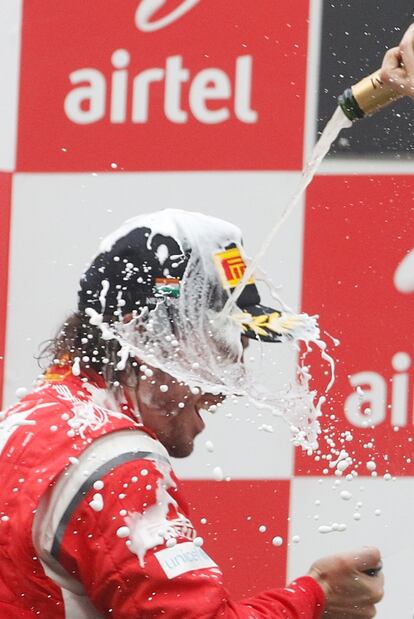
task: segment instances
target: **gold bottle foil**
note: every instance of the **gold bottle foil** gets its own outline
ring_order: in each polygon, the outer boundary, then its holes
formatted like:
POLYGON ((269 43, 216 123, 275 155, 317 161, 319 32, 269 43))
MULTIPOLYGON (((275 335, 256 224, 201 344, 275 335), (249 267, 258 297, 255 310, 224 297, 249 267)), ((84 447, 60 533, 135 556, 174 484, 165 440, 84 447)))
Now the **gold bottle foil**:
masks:
POLYGON ((352 93, 359 106, 365 115, 371 115, 396 100, 404 96, 404 94, 397 91, 393 90, 387 85, 382 82, 380 78, 380 70, 379 70, 366 77, 356 84, 352 86, 352 93))

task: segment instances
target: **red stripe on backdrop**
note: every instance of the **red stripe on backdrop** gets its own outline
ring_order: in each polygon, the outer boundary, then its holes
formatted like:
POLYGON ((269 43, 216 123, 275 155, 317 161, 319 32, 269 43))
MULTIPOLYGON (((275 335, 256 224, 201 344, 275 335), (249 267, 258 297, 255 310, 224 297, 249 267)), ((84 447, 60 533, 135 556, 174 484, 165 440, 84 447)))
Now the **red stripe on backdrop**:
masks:
MULTIPOLYGON (((319 176, 307 191, 302 304, 308 314, 320 314, 320 328, 341 340, 338 348, 332 347, 328 336, 323 334, 336 361, 336 380, 323 410, 320 452, 314 459, 296 451, 296 475, 320 475, 322 471, 333 472, 328 457, 336 461, 340 449, 345 449, 354 460, 346 473, 355 468, 359 475, 370 475, 375 462, 375 475, 414 475, 414 346, 413 341, 414 303, 414 176, 358 176, 319 176), (331 452, 332 440, 336 451, 331 452)), ((312 386, 323 392, 329 379, 329 369, 316 352, 306 359, 314 379, 312 386)))
POLYGON ((190 504, 190 516, 199 536, 203 537, 205 550, 213 558, 223 571, 225 584, 234 600, 251 597, 267 589, 285 586, 286 576, 290 480, 240 480, 217 482, 205 480, 186 480, 184 484, 187 498, 190 504), (276 536, 283 537, 283 544, 277 547, 272 544, 272 539, 276 536), (266 526, 266 531, 260 533, 259 526, 266 526))
POLYGON ((6 339, 7 298, 8 284, 9 246, 11 192, 12 174, 0 173, 0 407, 2 402, 4 367, 4 359, 6 339))

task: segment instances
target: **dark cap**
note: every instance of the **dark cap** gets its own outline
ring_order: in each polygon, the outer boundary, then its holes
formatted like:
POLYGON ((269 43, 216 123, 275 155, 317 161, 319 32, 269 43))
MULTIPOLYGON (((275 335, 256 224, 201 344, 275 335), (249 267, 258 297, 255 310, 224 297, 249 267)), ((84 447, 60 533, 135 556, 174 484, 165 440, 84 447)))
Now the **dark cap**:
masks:
MULTIPOLYGON (((82 277, 80 283, 78 307, 81 312, 91 309, 103 315, 108 322, 120 321, 124 315, 145 309, 152 310, 168 298, 170 303, 179 302, 185 280, 189 284, 197 303, 206 303, 206 307, 219 312, 243 276, 245 266, 240 229, 222 220, 187 211, 168 209, 163 211, 137 217, 130 220, 102 242, 98 253, 82 277)), ((262 305, 257 287, 251 278, 236 302, 240 311, 235 318, 240 324, 241 335, 269 342, 281 341, 281 335, 272 327, 281 315, 279 311, 262 305)))

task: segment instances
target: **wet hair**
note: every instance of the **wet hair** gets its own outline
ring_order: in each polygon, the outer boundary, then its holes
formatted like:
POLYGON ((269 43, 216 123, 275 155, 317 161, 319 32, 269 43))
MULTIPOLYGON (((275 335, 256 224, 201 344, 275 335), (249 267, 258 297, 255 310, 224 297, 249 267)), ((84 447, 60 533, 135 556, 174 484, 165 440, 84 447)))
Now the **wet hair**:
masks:
MULTIPOLYGON (((121 384, 125 385, 131 382, 129 377, 137 375, 138 363, 129 357, 126 363, 125 369, 121 371, 117 369, 117 365, 120 360, 119 354, 121 346, 117 339, 103 340, 100 328, 90 323, 89 317, 82 312, 75 312, 69 316, 59 328, 54 338, 46 342, 39 354, 38 361, 42 367, 61 362, 66 362, 71 365, 79 357, 80 367, 84 370, 92 370, 102 376, 109 388, 116 388, 121 384)), ((110 322, 110 317, 103 316, 103 321, 110 322)))

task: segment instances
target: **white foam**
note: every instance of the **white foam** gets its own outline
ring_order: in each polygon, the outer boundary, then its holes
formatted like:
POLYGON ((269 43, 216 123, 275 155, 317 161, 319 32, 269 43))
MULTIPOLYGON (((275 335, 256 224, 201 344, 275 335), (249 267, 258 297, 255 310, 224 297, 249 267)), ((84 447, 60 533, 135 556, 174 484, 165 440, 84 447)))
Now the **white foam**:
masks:
POLYGON ((206 249, 211 245, 211 231, 213 226, 217 227, 215 236, 217 240, 217 233, 221 238, 223 248, 230 242, 236 239, 241 240, 241 233, 239 228, 227 222, 198 213, 186 211, 179 209, 164 209, 164 210, 148 214, 142 214, 129 219, 119 228, 104 239, 100 244, 99 253, 110 251, 117 241, 135 229, 141 227, 149 228, 150 232, 147 242, 147 247, 151 249, 153 238, 157 235, 175 238, 184 254, 184 247, 189 244, 186 235, 187 231, 191 230, 191 236, 196 236, 203 244, 206 249), (186 230, 181 229, 180 222, 185 216, 186 230))
POLYGON ((223 471, 222 471, 221 467, 217 466, 213 468, 213 476, 216 481, 223 481, 224 477, 223 471))
POLYGON ((129 539, 130 541, 129 550, 137 555, 141 567, 145 567, 145 556, 147 551, 159 545, 163 544, 166 540, 180 536, 190 537, 194 540, 195 532, 189 520, 180 513, 176 519, 168 519, 169 510, 171 505, 177 510, 177 503, 168 491, 171 488, 175 488, 175 485, 171 478, 169 470, 165 467, 159 465, 163 476, 157 481, 156 498, 156 502, 145 509, 142 513, 138 512, 130 513, 124 518, 129 532, 129 539))
POLYGON ((102 286, 101 291, 99 296, 99 300, 101 304, 101 309, 103 315, 105 313, 106 299, 107 293, 109 289, 110 285, 108 280, 102 280, 102 286))
POLYGON ((283 538, 279 536, 275 536, 272 540, 272 544, 275 546, 281 546, 283 543, 283 538))
MULTIPOLYGON (((251 272, 252 267, 243 250, 240 230, 232 224, 197 213, 167 209, 161 212, 134 217, 101 242, 100 251, 110 251, 116 242, 138 226, 148 228, 147 246, 151 249, 155 235, 160 235, 175 238, 182 253, 192 250, 180 287, 179 298, 161 298, 153 310, 137 313, 129 323, 118 322, 110 326, 104 322, 102 315, 91 309, 86 310, 91 322, 101 330, 103 339, 117 338, 122 348, 118 369, 124 369, 128 355, 136 356, 146 365, 161 369, 189 386, 193 393, 197 390, 216 394, 245 396, 257 407, 266 408, 286 419, 292 429, 294 445, 299 445, 310 453, 317 447, 317 440, 320 429, 319 419, 324 398, 309 388, 310 377, 302 362, 298 369, 299 380, 297 385, 287 385, 278 391, 264 384, 259 365, 249 368, 241 361, 242 355, 241 334, 250 315, 239 311, 237 315, 229 310, 229 293, 221 279, 213 256, 235 243, 251 272)), ((312 345, 319 347, 323 359, 330 364, 331 376, 327 389, 331 387, 334 380, 334 362, 321 338, 316 316, 293 313, 282 304, 282 316, 274 315, 270 325, 281 335, 282 343, 298 347, 297 342, 304 342, 310 351, 312 345)), ((161 243, 156 253, 162 265, 168 257, 168 248, 161 243)), ((312 164, 318 160, 327 144, 325 136, 312 164)), ((262 424, 261 429, 271 431, 270 424, 262 424)), ((330 125, 329 136, 334 131, 330 125)), ((309 177, 309 168, 304 176, 309 177)), ((274 287, 269 283, 270 288, 274 293, 274 287)), ((182 256, 176 256, 178 263, 182 256)))
POLYGON ((164 244, 162 244, 157 247, 156 254, 158 260, 161 265, 163 265, 169 256, 169 252, 167 246, 164 244))
POLYGON ((102 511, 104 506, 103 496, 99 493, 97 493, 93 495, 93 500, 89 502, 90 507, 95 511, 98 512, 102 511))
POLYGON ((72 367, 72 374, 76 376, 79 376, 81 372, 80 365, 80 359, 79 357, 75 357, 73 360, 72 367))

